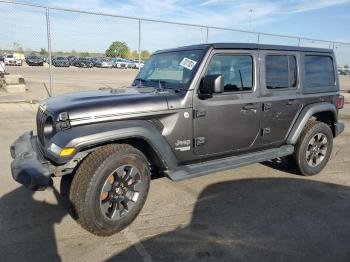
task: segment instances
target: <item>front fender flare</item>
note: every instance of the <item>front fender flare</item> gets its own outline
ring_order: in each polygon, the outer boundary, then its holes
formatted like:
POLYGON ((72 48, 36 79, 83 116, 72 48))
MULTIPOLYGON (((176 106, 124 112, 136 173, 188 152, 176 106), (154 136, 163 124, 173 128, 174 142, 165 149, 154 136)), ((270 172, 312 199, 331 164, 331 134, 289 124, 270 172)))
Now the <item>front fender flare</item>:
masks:
MULTIPOLYGON (((65 147, 74 147, 79 151, 99 145, 124 139, 136 138, 140 138, 146 141, 153 149, 164 164, 166 168, 171 169, 175 168, 178 163, 176 158, 170 146, 159 130, 151 123, 145 120, 125 120, 127 121, 122 121, 102 123, 79 126, 57 133, 49 142, 48 145, 54 143, 62 148, 65 147)), ((57 163, 62 164, 70 160, 71 159, 66 159, 58 158, 47 150, 50 159, 57 163)))
POLYGON ((337 110, 335 106, 333 104, 324 102, 320 103, 311 104, 302 109, 289 134, 287 138, 287 144, 292 144, 292 145, 296 143, 299 137, 307 122, 314 114, 322 112, 330 112, 332 113, 334 117, 335 123, 337 123, 337 110))

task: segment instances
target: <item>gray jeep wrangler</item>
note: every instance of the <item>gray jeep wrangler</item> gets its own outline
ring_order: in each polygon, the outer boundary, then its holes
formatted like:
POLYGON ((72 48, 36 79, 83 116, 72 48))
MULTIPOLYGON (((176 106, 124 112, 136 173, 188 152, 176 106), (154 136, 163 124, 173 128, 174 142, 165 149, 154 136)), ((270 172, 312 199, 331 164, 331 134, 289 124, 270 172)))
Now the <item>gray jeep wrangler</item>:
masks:
POLYGON ((13 178, 33 190, 40 190, 52 186, 52 177, 62 177, 61 183, 71 178, 69 197, 80 225, 87 230, 97 235, 107 236, 122 230, 133 221, 145 203, 152 176, 162 174, 175 181, 199 176, 272 159, 289 156, 287 161, 293 161, 302 175, 315 175, 324 168, 330 157, 334 138, 344 130, 344 124, 338 122, 338 110, 343 107, 344 98, 340 96, 335 57, 332 50, 300 47, 248 44, 215 43, 164 50, 154 53, 134 80, 130 88, 101 90, 68 94, 49 99, 39 106, 37 117, 37 136, 31 131, 19 137, 10 148, 13 159, 11 166, 13 178))

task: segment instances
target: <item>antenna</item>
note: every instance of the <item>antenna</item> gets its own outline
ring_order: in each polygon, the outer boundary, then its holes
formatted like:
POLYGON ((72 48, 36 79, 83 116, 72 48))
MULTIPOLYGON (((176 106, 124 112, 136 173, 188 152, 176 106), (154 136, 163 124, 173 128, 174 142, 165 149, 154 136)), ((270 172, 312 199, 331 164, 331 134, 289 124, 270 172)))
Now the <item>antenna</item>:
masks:
POLYGON ((249 19, 249 30, 252 31, 253 30, 252 27, 252 18, 254 10, 255 9, 250 8, 252 9, 249 9, 249 14, 250 12, 249 19))

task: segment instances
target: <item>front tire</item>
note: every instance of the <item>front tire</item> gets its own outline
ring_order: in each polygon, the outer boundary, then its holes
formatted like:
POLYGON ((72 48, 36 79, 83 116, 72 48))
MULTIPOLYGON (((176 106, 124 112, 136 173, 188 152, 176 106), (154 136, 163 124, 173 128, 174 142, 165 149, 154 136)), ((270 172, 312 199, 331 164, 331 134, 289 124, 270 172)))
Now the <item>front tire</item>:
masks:
POLYGON ((314 121, 308 121, 301 134, 296 145, 294 155, 294 159, 299 170, 302 175, 306 176, 310 176, 318 174, 326 165, 330 158, 332 150, 333 144, 333 134, 331 128, 326 124, 322 122, 314 121))
POLYGON ((83 228, 96 235, 104 236, 108 236, 116 233, 127 227, 136 217, 141 210, 145 202, 148 193, 150 182, 150 175, 149 164, 145 156, 138 150, 130 145, 122 144, 111 144, 102 147, 93 152, 84 159, 74 176, 70 190, 70 199, 77 217, 77 221, 83 228))

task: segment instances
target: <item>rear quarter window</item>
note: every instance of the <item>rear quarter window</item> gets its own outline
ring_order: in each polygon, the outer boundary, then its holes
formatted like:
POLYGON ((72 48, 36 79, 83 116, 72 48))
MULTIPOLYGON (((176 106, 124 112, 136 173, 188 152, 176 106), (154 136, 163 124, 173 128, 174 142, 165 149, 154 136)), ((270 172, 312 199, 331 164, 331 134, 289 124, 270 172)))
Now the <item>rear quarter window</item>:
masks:
POLYGON ((335 85, 335 76, 334 69, 333 58, 329 56, 313 55, 306 55, 304 60, 305 62, 305 85, 307 89, 316 89, 334 87, 335 85))
POLYGON ((266 55, 266 85, 267 89, 280 89, 295 88, 297 85, 297 66, 296 57, 292 55, 266 55))

